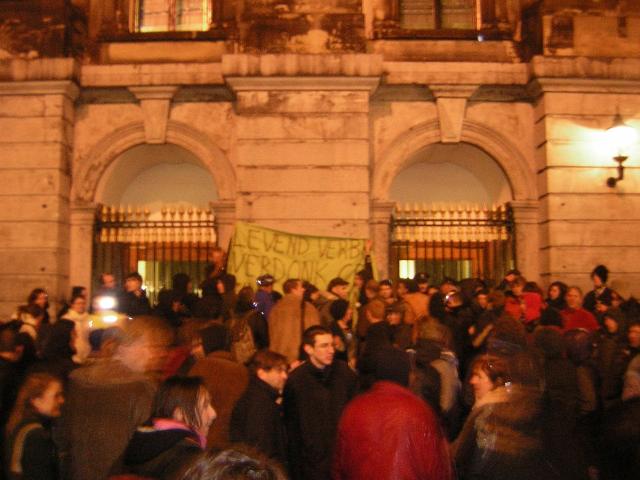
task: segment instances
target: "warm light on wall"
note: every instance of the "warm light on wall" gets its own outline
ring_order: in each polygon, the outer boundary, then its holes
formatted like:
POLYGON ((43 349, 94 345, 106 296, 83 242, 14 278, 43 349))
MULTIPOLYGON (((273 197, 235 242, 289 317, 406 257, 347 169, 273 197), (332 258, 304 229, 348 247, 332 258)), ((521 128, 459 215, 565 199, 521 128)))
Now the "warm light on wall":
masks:
POLYGON ((624 168, 623 163, 628 157, 626 154, 628 149, 637 142, 638 135, 635 129, 625 124, 618 113, 614 120, 614 124, 606 131, 607 141, 617 149, 617 154, 612 158, 618 164, 617 167, 618 176, 608 178, 606 183, 608 187, 613 188, 620 181, 624 179, 624 168))

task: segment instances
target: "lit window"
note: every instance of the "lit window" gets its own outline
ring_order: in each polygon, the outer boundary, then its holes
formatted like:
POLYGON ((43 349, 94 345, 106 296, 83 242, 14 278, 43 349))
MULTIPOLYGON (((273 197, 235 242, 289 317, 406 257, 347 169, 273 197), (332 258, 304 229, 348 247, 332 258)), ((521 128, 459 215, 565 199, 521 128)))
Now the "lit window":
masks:
POLYGON ((208 31, 211 19, 211 0, 137 0, 136 4, 135 21, 135 30, 141 32, 193 31, 208 31))
POLYGON ((399 278, 414 278, 416 271, 416 262, 413 260, 399 260, 399 278))
POLYGON ((476 0, 400 0, 400 18, 402 28, 427 30, 446 29, 476 30, 477 26, 477 20, 478 16, 476 0))

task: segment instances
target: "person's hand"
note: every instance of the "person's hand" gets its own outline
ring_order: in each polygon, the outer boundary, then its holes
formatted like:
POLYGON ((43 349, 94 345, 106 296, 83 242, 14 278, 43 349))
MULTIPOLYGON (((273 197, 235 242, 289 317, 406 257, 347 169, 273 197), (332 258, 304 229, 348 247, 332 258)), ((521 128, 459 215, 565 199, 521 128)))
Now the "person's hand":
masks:
POLYGON ((368 255, 370 254, 372 246, 372 240, 368 239, 367 239, 365 243, 365 254, 368 255))

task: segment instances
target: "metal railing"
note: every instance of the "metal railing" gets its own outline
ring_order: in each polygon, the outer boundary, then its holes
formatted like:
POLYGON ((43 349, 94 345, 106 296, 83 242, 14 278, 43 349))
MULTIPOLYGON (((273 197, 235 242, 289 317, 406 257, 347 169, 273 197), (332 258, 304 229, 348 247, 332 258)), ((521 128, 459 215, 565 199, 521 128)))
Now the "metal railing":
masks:
POLYGON ((119 206, 102 206, 98 212, 95 225, 93 265, 93 276, 94 288, 98 287, 100 274, 106 272, 113 273, 120 284, 129 272, 137 271, 143 276, 145 288, 152 304, 156 301, 159 290, 171 288, 171 279, 176 272, 189 274, 196 289, 204 278, 204 267, 211 262, 211 252, 217 244, 215 217, 211 210, 174 206, 164 207, 158 212, 151 212, 145 209, 119 206))
POLYGON ((435 284, 446 276, 458 279, 474 277, 490 280, 498 280, 515 265, 514 226, 512 210, 506 205, 488 207, 476 205, 446 205, 407 204, 397 205, 391 219, 390 274, 394 277, 410 277, 416 272, 428 272, 435 284))

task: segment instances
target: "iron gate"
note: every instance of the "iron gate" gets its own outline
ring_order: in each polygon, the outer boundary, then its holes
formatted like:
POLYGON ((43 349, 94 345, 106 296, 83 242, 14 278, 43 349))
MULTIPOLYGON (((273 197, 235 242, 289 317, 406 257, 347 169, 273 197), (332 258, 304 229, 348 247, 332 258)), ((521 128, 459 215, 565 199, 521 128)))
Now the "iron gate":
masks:
POLYGON ((391 221, 390 274, 393 278, 412 278, 416 272, 425 272, 430 275, 431 283, 439 283, 445 276, 459 280, 472 277, 479 278, 492 282, 499 281, 515 264, 514 224, 512 210, 508 205, 496 206, 490 208, 477 206, 459 205, 454 206, 396 205, 391 221))
POLYGON ((176 273, 185 273, 189 275, 196 290, 204 278, 204 267, 211 262, 211 253, 217 244, 217 240, 214 215, 210 210, 188 208, 163 208, 158 214, 153 214, 147 210, 118 207, 103 206, 98 213, 95 225, 93 268, 93 290, 99 286, 100 275, 105 272, 114 274, 120 285, 128 273, 137 271, 143 276, 145 289, 152 305, 156 302, 159 291, 164 288, 171 288, 171 278, 176 273))

